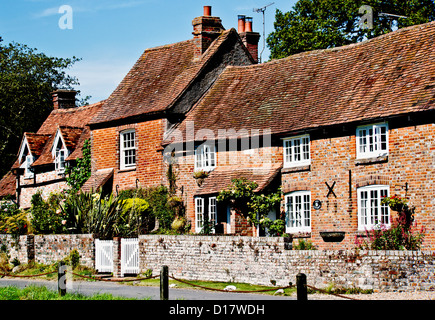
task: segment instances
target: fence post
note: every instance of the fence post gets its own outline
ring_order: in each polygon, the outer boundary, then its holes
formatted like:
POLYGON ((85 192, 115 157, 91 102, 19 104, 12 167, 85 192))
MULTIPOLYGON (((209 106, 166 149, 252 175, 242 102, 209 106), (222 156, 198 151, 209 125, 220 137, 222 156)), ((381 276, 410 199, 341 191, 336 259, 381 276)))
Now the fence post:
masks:
POLYGON ((168 270, 168 266, 164 265, 161 270, 160 275, 160 300, 168 300, 169 298, 169 283, 168 270))
POLYGON ((64 262, 62 261, 61 260, 58 264, 58 294, 61 296, 65 296, 66 292, 66 276, 65 272, 66 268, 64 262))
POLYGON ((306 283, 307 285, 306 275, 302 273, 300 273, 296 275, 297 295, 297 300, 300 301, 307 301, 307 290, 306 283))

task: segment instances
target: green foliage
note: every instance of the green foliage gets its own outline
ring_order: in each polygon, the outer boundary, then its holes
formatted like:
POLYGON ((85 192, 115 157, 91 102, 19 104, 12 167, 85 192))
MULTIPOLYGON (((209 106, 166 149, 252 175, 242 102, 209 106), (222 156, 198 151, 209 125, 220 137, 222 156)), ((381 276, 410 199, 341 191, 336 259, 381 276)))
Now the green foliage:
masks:
POLYGON ((51 194, 47 201, 43 200, 41 190, 32 195, 30 212, 31 214, 31 225, 34 233, 39 234, 57 234, 68 233, 68 230, 71 226, 72 218, 62 211, 60 204, 65 201, 65 196, 62 194, 51 194))
POLYGON ((266 216, 281 202, 281 191, 279 190, 273 193, 267 194, 260 194, 253 192, 258 186, 258 184, 243 177, 241 178, 232 179, 232 184, 227 189, 221 190, 217 198, 217 201, 222 202, 229 202, 233 208, 237 210, 248 219, 248 222, 252 225, 256 225, 260 224, 261 227, 267 227, 272 229, 274 233, 283 232, 284 221, 280 222, 273 222, 266 216))
POLYGON ((435 20, 435 3, 430 0, 412 0, 408 1, 396 0, 387 1, 379 0, 299 0, 289 12, 284 13, 279 10, 276 11, 274 26, 275 30, 267 37, 267 44, 271 51, 271 59, 283 58, 293 54, 313 50, 330 48, 358 42, 390 32, 394 26, 401 28, 435 20), (370 5, 373 9, 373 29, 361 29, 358 24, 363 14, 359 13, 359 8, 363 5, 370 5), (407 18, 391 18, 382 16, 378 13, 387 13, 409 17, 407 18))
POLYGON ((303 239, 299 239, 298 242, 298 244, 293 245, 293 250, 317 250, 317 248, 313 245, 311 241, 307 240, 307 241, 303 239))
POLYGON ((24 288, 20 288, 13 286, 4 287, 0 288, 0 300, 137 300, 133 298, 117 297, 110 294, 102 293, 90 295, 90 296, 77 293, 68 293, 64 296, 60 296, 56 290, 50 290, 44 286, 30 285, 24 288))
POLYGON ((380 202, 383 204, 388 204, 391 209, 397 212, 397 217, 391 219, 393 220, 389 229, 386 225, 382 224, 371 230, 366 230, 366 239, 362 239, 357 237, 355 241, 357 248, 371 250, 420 250, 425 236, 425 229, 423 227, 418 230, 414 220, 415 208, 408 205, 408 200, 395 195, 391 197, 386 197, 380 202))
POLYGON ((0 204, 0 233, 5 233, 14 235, 16 237, 27 233, 27 229, 29 224, 26 212, 19 209, 19 208, 16 204, 7 201, 0 204))
POLYGON ((71 250, 69 255, 65 258, 63 260, 66 264, 71 266, 74 270, 75 269, 79 266, 80 262, 80 255, 78 251, 79 250, 74 249, 72 250, 71 250))
POLYGON ((284 235, 285 231, 285 221, 282 219, 271 220, 271 219, 266 217, 260 220, 260 224, 265 228, 267 228, 269 237, 270 236, 279 236, 284 235))
POLYGON ((175 217, 175 212, 168 203, 169 195, 169 191, 165 186, 161 185, 161 186, 152 187, 126 190, 121 191, 120 194, 123 198, 128 198, 137 197, 146 200, 149 204, 149 210, 151 210, 150 217, 155 217, 159 222, 159 228, 162 230, 171 230, 171 225, 175 217))
POLYGON ((5 45, 0 42, 0 115, 0 167, 0 177, 5 174, 17 157, 17 148, 20 144, 24 132, 36 132, 53 108, 51 92, 59 88, 72 89, 72 86, 79 84, 77 79, 66 74, 66 70, 70 68, 74 63, 81 60, 75 57, 65 59, 52 57, 46 55, 22 44, 12 43, 5 45))
POLYGON ((67 216, 74 217, 72 230, 76 233, 89 233, 94 235, 101 239, 111 239, 115 236, 124 236, 123 232, 126 232, 125 227, 122 223, 123 221, 121 217, 124 209, 122 201, 117 197, 111 194, 103 198, 99 193, 95 194, 80 192, 80 193, 71 195, 68 197, 62 206, 62 211, 67 216))
POLYGON ((86 140, 82 148, 82 158, 78 158, 75 166, 67 166, 65 169, 66 176, 66 180, 67 184, 71 187, 70 192, 74 193, 78 192, 85 182, 90 178, 91 174, 91 149, 90 140, 86 140))

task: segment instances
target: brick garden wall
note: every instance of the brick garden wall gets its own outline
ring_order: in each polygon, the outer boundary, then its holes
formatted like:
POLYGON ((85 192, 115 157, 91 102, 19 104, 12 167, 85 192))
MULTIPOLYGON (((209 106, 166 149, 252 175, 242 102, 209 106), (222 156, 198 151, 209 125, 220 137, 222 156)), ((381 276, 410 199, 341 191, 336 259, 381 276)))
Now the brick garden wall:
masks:
POLYGON ((152 269, 154 273, 158 273, 162 265, 168 265, 170 274, 184 279, 197 280, 229 281, 268 285, 272 282, 284 286, 290 282, 295 283, 296 274, 301 272, 306 274, 308 284, 321 288, 333 283, 337 286, 349 288, 356 287, 377 291, 400 291, 435 290, 435 253, 431 251, 364 251, 342 250, 308 251, 286 250, 284 246, 284 238, 221 236, 186 236, 144 235, 139 237, 140 262, 141 272, 152 269))

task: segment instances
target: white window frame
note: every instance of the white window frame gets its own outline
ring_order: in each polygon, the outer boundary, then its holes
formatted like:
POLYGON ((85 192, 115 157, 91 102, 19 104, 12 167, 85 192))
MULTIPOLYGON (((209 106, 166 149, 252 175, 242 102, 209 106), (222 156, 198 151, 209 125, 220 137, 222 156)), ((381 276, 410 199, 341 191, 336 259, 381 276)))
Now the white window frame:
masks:
POLYGON ((311 232, 311 191, 295 191, 285 195, 286 224, 286 233, 307 232, 311 232))
POLYGON ((195 163, 194 162, 195 171, 200 170, 209 171, 213 170, 216 166, 216 148, 215 144, 209 144, 205 143, 200 145, 195 149, 195 155, 194 159, 195 163))
POLYGON ((34 161, 34 157, 30 154, 26 155, 24 163, 25 163, 24 166, 25 170, 24 177, 27 179, 33 178, 34 176, 34 174, 32 170, 31 165, 34 161))
POLYGON ((57 151, 56 149, 55 160, 55 170, 57 173, 58 174, 63 174, 65 171, 66 159, 68 156, 68 151, 65 149, 58 149, 57 151))
POLYGON ((361 187, 357 189, 358 213, 358 230, 361 231, 370 230, 374 228, 379 228, 381 224, 382 224, 388 228, 391 226, 391 217, 388 205, 382 205, 381 202, 382 198, 389 195, 389 185, 371 185, 369 186, 361 187))
MULTIPOLYGON (((202 231, 204 219, 205 209, 205 198, 201 197, 195 197, 195 231, 196 233, 200 233, 202 231)), ((208 200, 208 212, 207 212, 209 219, 209 221, 214 222, 214 224, 216 224, 217 218, 217 201, 216 197, 209 197, 208 200)), ((215 231, 213 228, 212 232, 214 233, 215 231)))
POLYGON ((136 132, 135 128, 130 130, 127 130, 120 132, 120 169, 123 170, 133 169, 136 168, 137 158, 137 153, 136 132), (134 133, 134 138, 126 141, 127 134, 129 136, 134 133), (131 146, 131 140, 134 143, 131 146), (127 141, 128 145, 125 145, 127 141), (125 160, 129 159, 129 161, 125 160))
POLYGON ((389 135, 388 122, 374 124, 357 127, 356 132, 356 145, 357 159, 374 158, 388 155, 389 151, 389 135))
POLYGON ((290 167, 310 165, 311 161, 310 150, 310 138, 309 134, 305 134, 307 135, 303 135, 295 137, 283 139, 283 149, 284 167, 290 167))
MULTIPOLYGON (((213 223, 213 225, 216 225, 217 217, 217 201, 216 197, 209 197, 208 205, 208 209, 209 221, 213 223)), ((215 230, 213 227, 213 232, 214 234, 215 230)))
POLYGON ((200 197, 196 197, 195 200, 195 232, 197 233, 201 232, 203 226, 204 208, 204 198, 200 197))

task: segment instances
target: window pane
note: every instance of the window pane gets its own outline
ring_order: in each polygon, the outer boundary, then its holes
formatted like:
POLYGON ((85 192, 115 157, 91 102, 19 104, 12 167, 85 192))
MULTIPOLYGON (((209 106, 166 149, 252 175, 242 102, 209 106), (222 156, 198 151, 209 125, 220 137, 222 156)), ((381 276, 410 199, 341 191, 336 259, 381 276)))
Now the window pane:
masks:
POLYGON ((300 141, 299 139, 295 139, 294 141, 293 139, 294 156, 294 161, 301 161, 301 154, 300 141))
POLYGON ((303 160, 309 160, 309 139, 308 137, 304 137, 303 140, 303 160))
POLYGON ((310 226, 310 196, 308 195, 304 195, 304 226, 310 226))
POLYGON ((214 226, 216 223, 216 218, 217 206, 216 199, 215 197, 211 197, 210 199, 209 197, 209 215, 210 223, 211 221, 214 226))
POLYGON ((360 193, 360 223, 363 225, 367 225, 367 210, 368 192, 366 191, 364 191, 360 193))

